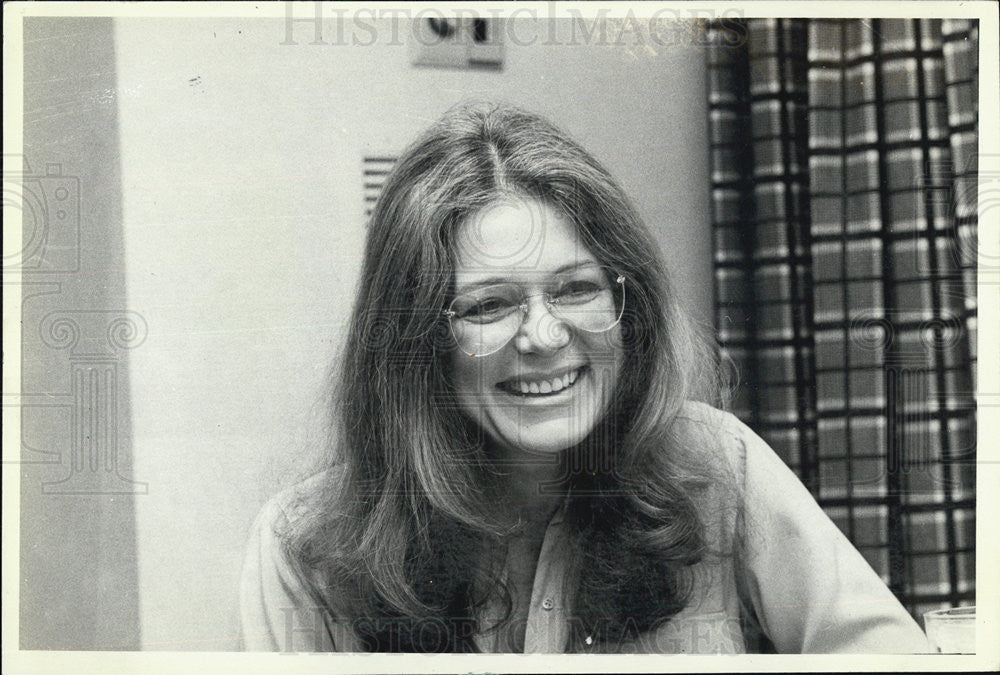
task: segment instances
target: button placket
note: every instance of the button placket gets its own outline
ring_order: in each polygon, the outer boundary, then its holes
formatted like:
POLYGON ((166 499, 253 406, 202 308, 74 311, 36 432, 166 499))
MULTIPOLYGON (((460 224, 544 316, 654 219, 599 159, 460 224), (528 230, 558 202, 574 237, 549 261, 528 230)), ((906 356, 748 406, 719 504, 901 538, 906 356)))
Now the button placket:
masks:
POLYGON ((546 653, 557 653, 564 651, 568 635, 568 629, 564 593, 566 574, 568 565, 567 554, 570 550, 567 534, 561 522, 550 523, 541 548, 533 593, 529 623, 525 636, 525 652, 546 653))

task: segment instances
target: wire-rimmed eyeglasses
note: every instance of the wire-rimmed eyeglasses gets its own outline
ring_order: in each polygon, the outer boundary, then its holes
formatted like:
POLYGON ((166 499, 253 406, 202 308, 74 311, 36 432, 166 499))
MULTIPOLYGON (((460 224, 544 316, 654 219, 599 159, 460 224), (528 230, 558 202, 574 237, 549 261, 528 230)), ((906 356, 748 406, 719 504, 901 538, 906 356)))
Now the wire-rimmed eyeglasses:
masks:
POLYGON ((444 312, 458 348, 469 356, 486 356, 500 350, 517 334, 529 309, 528 299, 539 295, 544 298, 546 309, 556 318, 582 331, 596 333, 608 331, 619 323, 624 312, 625 294, 625 276, 610 267, 595 264, 581 266, 554 276, 550 283, 550 291, 529 295, 520 284, 509 282, 474 288, 455 297, 444 312))

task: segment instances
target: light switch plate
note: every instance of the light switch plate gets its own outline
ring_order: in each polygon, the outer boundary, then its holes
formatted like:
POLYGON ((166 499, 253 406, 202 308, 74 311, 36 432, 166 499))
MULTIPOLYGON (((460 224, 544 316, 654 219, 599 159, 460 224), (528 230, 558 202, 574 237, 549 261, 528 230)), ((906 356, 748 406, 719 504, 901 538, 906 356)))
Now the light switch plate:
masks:
POLYGON ((418 18, 410 37, 410 60, 413 65, 460 68, 473 68, 478 67, 501 68, 503 60, 502 21, 498 19, 483 19, 444 17, 418 18))

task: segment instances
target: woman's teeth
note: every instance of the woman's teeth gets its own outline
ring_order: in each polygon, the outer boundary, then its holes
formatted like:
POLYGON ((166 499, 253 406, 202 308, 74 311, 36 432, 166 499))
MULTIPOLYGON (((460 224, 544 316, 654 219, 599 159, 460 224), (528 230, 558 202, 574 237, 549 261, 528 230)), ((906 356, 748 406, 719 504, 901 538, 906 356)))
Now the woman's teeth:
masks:
POLYGON ((581 369, 577 369, 567 373, 562 376, 546 380, 530 381, 523 380, 506 382, 501 386, 506 390, 524 395, 535 394, 549 394, 558 392, 569 387, 575 383, 580 373, 581 369))

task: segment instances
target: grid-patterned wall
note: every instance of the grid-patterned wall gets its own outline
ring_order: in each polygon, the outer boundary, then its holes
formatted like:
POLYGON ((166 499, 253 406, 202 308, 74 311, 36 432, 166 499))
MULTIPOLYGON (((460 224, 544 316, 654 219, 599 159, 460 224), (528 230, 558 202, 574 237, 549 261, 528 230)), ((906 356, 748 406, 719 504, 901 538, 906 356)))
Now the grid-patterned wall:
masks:
POLYGON ((912 612, 974 601, 975 275, 976 22, 931 20, 752 20, 713 28, 709 70, 718 337, 724 354, 733 360, 741 376, 734 411, 767 439, 806 483, 820 503, 912 612))

